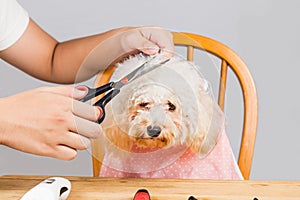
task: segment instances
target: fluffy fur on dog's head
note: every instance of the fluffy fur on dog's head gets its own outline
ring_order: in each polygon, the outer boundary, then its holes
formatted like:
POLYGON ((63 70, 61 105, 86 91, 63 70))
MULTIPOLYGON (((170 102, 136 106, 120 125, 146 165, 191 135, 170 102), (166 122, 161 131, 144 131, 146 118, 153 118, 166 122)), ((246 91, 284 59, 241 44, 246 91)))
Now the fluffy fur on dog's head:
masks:
MULTIPOLYGON (((185 145, 189 147, 194 151, 198 153, 206 153, 215 145, 219 130, 223 125, 223 115, 211 96, 208 84, 201 76, 196 65, 178 57, 174 57, 170 61, 123 87, 120 92, 106 108, 107 116, 102 124, 106 136, 110 142, 122 149, 129 149, 133 145, 145 148, 152 147, 156 148, 167 147, 177 145, 185 145)), ((119 64, 111 79, 118 80, 150 58, 146 56, 139 55, 130 58, 119 64)), ((155 58, 150 64, 160 60, 161 58, 155 58)))

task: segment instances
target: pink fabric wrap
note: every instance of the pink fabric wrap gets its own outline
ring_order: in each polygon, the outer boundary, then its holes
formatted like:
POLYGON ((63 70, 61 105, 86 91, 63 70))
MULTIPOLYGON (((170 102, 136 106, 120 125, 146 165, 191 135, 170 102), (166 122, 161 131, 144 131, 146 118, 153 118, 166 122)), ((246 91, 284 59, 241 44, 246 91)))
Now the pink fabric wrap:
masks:
MULTIPOLYGON (((180 178, 203 179, 226 180, 239 180, 243 179, 235 159, 228 139, 226 134, 224 130, 220 134, 216 145, 205 157, 201 157, 197 154, 193 152, 189 149, 186 149, 181 156, 173 162, 163 168, 149 172, 143 173, 143 168, 147 162, 147 168, 149 164, 155 165, 159 161, 152 160, 148 160, 152 158, 145 157, 145 162, 134 163, 135 167, 138 167, 142 173, 131 173, 126 170, 118 168, 118 170, 110 167, 109 165, 103 164, 100 173, 99 177, 124 177, 131 178, 129 177, 140 178, 180 178)), ((109 154, 105 154, 104 160, 110 159, 109 154)), ((126 166, 126 163, 120 163, 120 166, 126 166)), ((126 160, 125 160, 119 162, 129 162, 131 161, 126 160)), ((155 169, 155 166, 152 168, 155 169)))

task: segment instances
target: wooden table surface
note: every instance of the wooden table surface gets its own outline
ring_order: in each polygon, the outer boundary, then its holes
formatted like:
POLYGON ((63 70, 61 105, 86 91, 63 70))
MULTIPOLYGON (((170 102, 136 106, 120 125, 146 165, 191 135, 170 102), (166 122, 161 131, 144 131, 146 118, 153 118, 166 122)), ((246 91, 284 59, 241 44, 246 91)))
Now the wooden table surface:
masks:
MULTIPOLYGON (((152 200, 187 200, 189 196, 193 196, 200 200, 254 200, 255 198, 258 200, 300 200, 300 181, 218 181, 196 180, 158 179, 127 179, 103 178, 81 177, 63 177, 69 179, 72 185, 71 192, 68 200, 99 200, 103 199, 108 200, 132 200, 134 195, 137 190, 143 188, 149 191, 152 200)), ((42 176, 2 176, 0 179, 0 200, 15 200, 19 199, 30 189, 43 180, 50 177, 42 176)))

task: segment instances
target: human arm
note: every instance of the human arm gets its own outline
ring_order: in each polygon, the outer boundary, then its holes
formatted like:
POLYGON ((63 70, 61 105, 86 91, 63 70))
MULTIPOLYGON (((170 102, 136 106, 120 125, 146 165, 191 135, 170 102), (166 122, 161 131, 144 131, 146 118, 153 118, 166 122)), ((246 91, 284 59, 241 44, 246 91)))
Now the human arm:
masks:
POLYGON ((161 48, 167 56, 172 56, 173 46, 173 42, 171 33, 164 29, 157 27, 140 27, 136 28, 132 27, 119 28, 95 35, 71 40, 60 43, 37 25, 31 18, 28 25, 24 33, 18 41, 6 50, 0 52, 0 57, 14 66, 31 75, 42 80, 60 83, 72 83, 75 81, 79 82, 87 79, 104 69, 124 55, 129 54, 135 51, 141 51, 147 54, 156 54, 161 48), (80 69, 84 60, 91 52, 96 46, 98 59, 80 69))

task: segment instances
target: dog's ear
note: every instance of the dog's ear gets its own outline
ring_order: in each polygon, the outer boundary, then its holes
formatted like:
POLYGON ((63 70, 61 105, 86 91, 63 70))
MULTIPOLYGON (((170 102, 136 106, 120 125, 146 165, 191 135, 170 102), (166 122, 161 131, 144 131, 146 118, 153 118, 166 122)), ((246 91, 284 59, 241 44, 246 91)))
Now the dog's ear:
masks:
POLYGON ((221 130, 224 125, 224 115, 218 106, 211 97, 205 92, 207 91, 199 90, 198 97, 198 117, 197 121, 198 123, 197 130, 192 139, 191 146, 192 151, 201 155, 205 155, 209 153, 213 149, 217 142, 219 134, 221 130))

